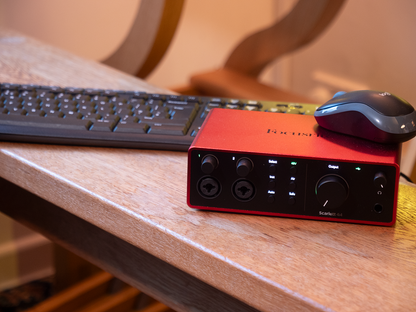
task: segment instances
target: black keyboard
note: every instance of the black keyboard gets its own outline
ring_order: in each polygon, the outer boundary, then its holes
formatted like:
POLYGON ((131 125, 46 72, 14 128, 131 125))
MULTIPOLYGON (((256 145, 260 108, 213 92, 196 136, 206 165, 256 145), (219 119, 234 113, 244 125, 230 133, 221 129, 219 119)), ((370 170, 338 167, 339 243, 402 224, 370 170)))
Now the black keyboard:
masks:
POLYGON ((6 141, 111 147, 157 149, 187 151, 209 111, 213 108, 218 108, 300 114, 313 114, 318 105, 305 104, 220 98, 174 95, 145 93, 145 92, 94 89, 66 88, 34 85, 21 85, 2 83, 0 87, 0 140, 6 141))

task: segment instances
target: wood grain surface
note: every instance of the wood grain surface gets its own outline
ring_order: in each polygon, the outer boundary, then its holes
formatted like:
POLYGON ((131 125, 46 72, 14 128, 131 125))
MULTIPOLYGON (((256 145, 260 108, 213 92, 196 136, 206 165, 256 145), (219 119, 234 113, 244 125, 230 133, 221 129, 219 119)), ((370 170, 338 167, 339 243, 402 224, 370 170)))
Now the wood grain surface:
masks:
MULTIPOLYGON (((213 287, 261 311, 409 311, 416 307, 416 189, 404 184, 400 185, 397 224, 392 227, 383 227, 197 211, 186 206, 186 153, 161 151, 40 145, 2 142, 0 146, 0 177, 9 181, 114 236, 213 287)), ((31 83, 66 86, 145 90, 152 92, 163 91, 139 80, 94 62, 85 60, 10 31, 0 30, 0 82, 31 83)), ((107 243, 97 239, 97 249, 102 245, 104 258, 107 243)), ((66 235, 78 235, 75 227, 74 232, 66 235)))
POLYGON ((0 189, 7 194, 13 194, 0 197, 0 203, 1 211, 10 217, 44 235, 65 248, 92 262, 148 295, 161 301, 176 311, 193 311, 254 312, 259 311, 237 299, 205 283, 200 280, 143 250, 76 216, 5 180, 0 177, 0 189))

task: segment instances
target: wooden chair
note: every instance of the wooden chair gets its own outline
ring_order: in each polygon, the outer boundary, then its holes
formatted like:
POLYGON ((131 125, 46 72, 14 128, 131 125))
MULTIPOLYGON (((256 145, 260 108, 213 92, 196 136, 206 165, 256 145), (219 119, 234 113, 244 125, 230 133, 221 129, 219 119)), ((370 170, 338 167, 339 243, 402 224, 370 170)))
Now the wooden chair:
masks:
MULTIPOLYGON (((304 102, 311 102, 311 100, 299 95, 263 84, 258 81, 258 77, 265 67, 283 55, 296 51, 311 42, 321 34, 336 16, 345 0, 300 0, 286 16, 269 27, 259 31, 243 39, 231 53, 223 67, 214 71, 193 75, 188 86, 174 89, 177 93, 263 100, 274 100, 304 102)), ((131 30, 126 39, 115 53, 103 62, 111 66, 144 79, 159 62, 170 43, 179 20, 184 2, 183 0, 143 0, 131 30)))
POLYGON ((116 51, 103 62, 103 63, 140 78, 145 78, 156 66, 162 58, 166 51, 173 37, 182 12, 184 0, 142 0, 133 24, 127 37, 116 51))

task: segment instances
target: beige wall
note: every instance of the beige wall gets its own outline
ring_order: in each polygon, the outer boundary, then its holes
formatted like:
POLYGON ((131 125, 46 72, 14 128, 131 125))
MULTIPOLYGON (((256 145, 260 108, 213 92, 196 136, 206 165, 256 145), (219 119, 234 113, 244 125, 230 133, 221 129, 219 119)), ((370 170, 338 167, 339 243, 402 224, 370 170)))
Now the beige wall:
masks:
MULTIPOLYGON (((221 65, 230 51, 243 36, 272 22, 284 6, 285 1, 263 0, 260 7, 257 0, 187 0, 185 6, 182 17, 176 35, 170 48, 160 65, 148 79, 152 83, 164 87, 175 86, 185 84, 191 74, 200 71, 212 69, 221 65)), ((97 60, 105 59, 120 43, 128 31, 141 0, 0 0, 0 25, 4 25, 15 29, 44 41, 85 57, 97 60)), ((266 75, 270 79, 276 80, 276 75, 269 71, 266 75)))
POLYGON ((305 49, 295 54, 292 60, 292 78, 291 87, 296 91, 312 96, 320 96, 324 94, 323 89, 327 87, 331 92, 341 89, 343 84, 347 88, 367 87, 371 89, 388 91, 401 96, 416 106, 416 94, 414 90, 416 78, 416 21, 415 17, 416 7, 416 2, 412 0, 367 0, 363 1, 349 0, 336 21, 321 38, 305 49))
MULTIPOLYGON (((293 89, 299 93, 324 101, 336 91, 365 87, 393 92, 407 99, 412 103, 416 103, 416 96, 413 91, 413 83, 416 79, 416 63, 413 56, 416 50, 414 13, 416 9, 416 2, 412 0, 349 0, 333 25, 310 46, 281 61, 264 75, 267 82, 293 89)), ((192 73, 209 70, 222 65, 229 52, 242 37, 255 30, 269 24, 293 4, 294 0, 262 0, 260 6, 258 0, 187 0, 177 33, 170 48, 161 63, 148 79, 152 83, 164 87, 183 85, 192 73)), ((0 0, 0 25, 14 28, 44 41, 88 58, 100 60, 109 55, 122 41, 132 22, 141 0, 0 0)))
POLYGON ((107 56, 117 44, 121 42, 124 34, 128 31, 139 3, 137 0, 36 0, 0 0, 0 23, 7 27, 13 28, 43 41, 70 51, 76 54, 93 59, 101 59, 107 56))

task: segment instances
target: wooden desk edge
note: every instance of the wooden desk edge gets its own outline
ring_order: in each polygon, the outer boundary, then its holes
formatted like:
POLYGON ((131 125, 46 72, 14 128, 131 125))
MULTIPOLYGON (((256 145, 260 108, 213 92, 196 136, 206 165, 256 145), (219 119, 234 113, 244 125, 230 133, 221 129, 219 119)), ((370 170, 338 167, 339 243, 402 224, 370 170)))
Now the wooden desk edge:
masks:
POLYGON ((149 253, 212 286, 260 310, 271 311, 275 308, 275 302, 286 309, 303 309, 313 311, 324 311, 326 308, 310 299, 296 293, 230 261, 174 233, 168 229, 159 226, 153 222, 138 215, 133 214, 117 204, 100 197, 52 172, 46 170, 6 149, 0 149, 0 176, 22 188, 90 223, 149 253), (115 219, 126 230, 120 235, 107 226, 107 222, 114 222, 115 219), (95 215, 85 213, 85 211, 95 211, 100 210, 100 219, 95 215), (183 255, 193 258, 189 261, 183 262, 183 255), (256 289, 255 295, 251 295, 249 301, 250 289, 256 289), (114 218, 113 212, 117 212, 117 218, 114 218), (163 248, 155 248, 155 243, 163 248), (85 209, 86 205, 94 209, 85 209), (221 273, 216 269, 222 267, 221 273), (130 237, 136 237, 133 242, 130 237), (226 266, 226 272, 222 269, 226 266), (232 287, 236 284, 240 287, 232 287), (48 192, 43 190, 54 190, 48 192))

